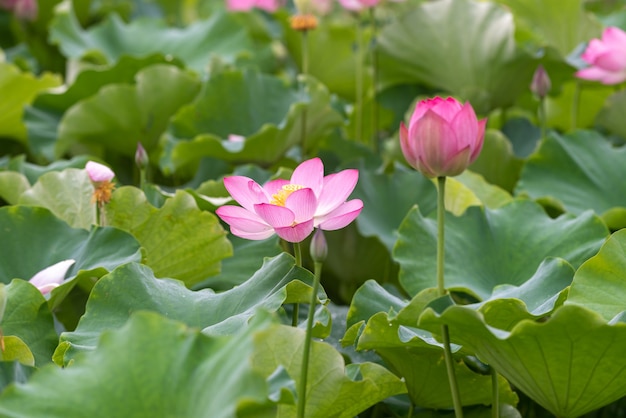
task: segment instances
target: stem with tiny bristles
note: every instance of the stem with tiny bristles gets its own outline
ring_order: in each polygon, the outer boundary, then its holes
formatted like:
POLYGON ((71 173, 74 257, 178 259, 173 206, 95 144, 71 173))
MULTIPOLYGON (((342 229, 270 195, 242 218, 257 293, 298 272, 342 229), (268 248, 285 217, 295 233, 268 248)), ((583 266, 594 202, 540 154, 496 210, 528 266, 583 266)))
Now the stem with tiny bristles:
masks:
MULTIPOLYGON (((438 193, 437 216, 438 230, 437 247, 437 287, 439 296, 442 297, 446 295, 444 279, 444 247, 445 199, 445 188, 446 176, 441 176, 437 178, 438 184, 438 193)), ((454 361, 452 355, 448 326, 442 325, 441 330, 443 342, 444 356, 455 413, 455 418, 463 418, 462 404, 454 367, 454 361)))
POLYGON ((310 352, 312 340, 312 331, 315 312, 315 308, 317 300, 317 295, 320 284, 320 280, 322 267, 322 263, 318 261, 314 261, 314 279, 312 292, 307 320, 305 338, 301 368, 300 378, 298 388, 297 417, 300 418, 304 418, 306 405, 306 389, 307 383, 310 352))
MULTIPOLYGON (((302 257, 301 244, 302 243, 298 242, 294 244, 294 249, 295 265, 302 268, 302 257)), ((299 317, 299 304, 294 302, 292 312, 292 326, 297 328, 299 317)))

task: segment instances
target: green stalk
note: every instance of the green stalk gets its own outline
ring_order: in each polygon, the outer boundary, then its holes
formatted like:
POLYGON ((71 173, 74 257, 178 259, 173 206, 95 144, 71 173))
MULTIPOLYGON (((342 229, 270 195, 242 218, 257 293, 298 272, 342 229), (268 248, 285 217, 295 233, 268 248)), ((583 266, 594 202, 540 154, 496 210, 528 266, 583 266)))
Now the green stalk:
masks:
MULTIPOLYGON (((308 31, 306 30, 301 31, 302 35, 302 40, 301 75, 308 75, 309 59, 308 36, 308 31)), ((304 159, 306 157, 306 136, 307 114, 307 110, 306 108, 302 110, 301 129, 301 151, 304 159)), ((304 89, 305 81, 306 80, 302 79, 301 84, 302 93, 305 93, 304 89)))
POLYGON ((578 114, 580 101, 581 91, 581 82, 576 82, 572 103, 571 116, 571 131, 575 130, 577 127, 578 114))
POLYGON ((375 13, 375 7, 370 7, 370 15, 372 31, 372 41, 370 45, 370 50, 372 66, 372 86, 373 90, 372 103, 373 146, 372 148, 377 155, 380 153, 379 130, 379 109, 377 101, 378 76, 379 70, 378 56, 376 48, 378 28, 375 13))
POLYGON ((491 366, 492 388, 492 418, 499 418, 499 395, 498 378, 497 380, 498 375, 497 371, 491 366))
MULTIPOLYGON (((301 242, 294 243, 294 251, 295 263, 297 267, 302 267, 302 257, 301 244, 301 242)), ((299 317, 299 304, 294 302, 292 313, 292 326, 297 328, 299 317)))
MULTIPOLYGON (((444 239, 445 203, 445 188, 446 176, 437 177, 438 183, 438 194, 437 217, 438 229, 437 252, 437 287, 439 296, 445 296, 446 292, 444 280, 444 239)), ((443 341, 444 355, 448 377, 456 418, 463 418, 462 404, 459 390, 454 368, 454 361, 452 355, 448 326, 443 324, 441 329, 443 341)))
POLYGON ((356 32, 356 54, 355 65, 356 63, 355 72, 355 92, 356 96, 355 109, 356 112, 355 117, 355 136, 357 141, 365 142, 362 137, 363 99, 363 33, 360 13, 357 17, 356 32))
POLYGON ((539 119, 541 130, 541 137, 542 141, 546 136, 547 132, 547 119, 546 112, 545 99, 543 96, 540 100, 538 110, 539 119))
POLYGON ((304 418, 305 414, 306 400, 306 391, 308 372, 309 360, 312 337, 312 332, 315 309, 320 281, 322 266, 322 262, 314 261, 314 280, 312 294, 309 306, 309 310, 307 320, 305 339, 303 351, 303 355, 301 367, 300 380, 298 386, 297 418, 304 418))

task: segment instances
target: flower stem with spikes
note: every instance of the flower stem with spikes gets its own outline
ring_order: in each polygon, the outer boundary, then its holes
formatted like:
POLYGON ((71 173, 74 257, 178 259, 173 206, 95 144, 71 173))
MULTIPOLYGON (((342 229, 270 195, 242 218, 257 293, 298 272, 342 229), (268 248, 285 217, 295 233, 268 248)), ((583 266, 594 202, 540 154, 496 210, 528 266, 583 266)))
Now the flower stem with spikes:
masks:
POLYGON ((314 279, 312 292, 307 320, 305 339, 303 351, 303 355, 301 367, 300 379, 298 387, 297 418, 304 418, 306 405, 306 389, 308 377, 308 370, 310 353, 312 338, 312 332, 315 309, 317 298, 317 294, 319 289, 322 266, 322 262, 316 261, 314 263, 314 279))
MULTIPOLYGON (((445 200, 445 190, 446 176, 437 177, 438 183, 438 193, 437 216, 438 231, 437 244, 437 287, 439 296, 445 296, 447 292, 445 288, 444 275, 444 262, 445 256, 444 251, 445 247, 444 242, 445 200)), ((442 332, 444 355, 448 377, 456 418, 463 418, 463 413, 462 406, 458 384, 454 368, 454 361, 452 356, 448 325, 442 325, 441 332, 442 332)))

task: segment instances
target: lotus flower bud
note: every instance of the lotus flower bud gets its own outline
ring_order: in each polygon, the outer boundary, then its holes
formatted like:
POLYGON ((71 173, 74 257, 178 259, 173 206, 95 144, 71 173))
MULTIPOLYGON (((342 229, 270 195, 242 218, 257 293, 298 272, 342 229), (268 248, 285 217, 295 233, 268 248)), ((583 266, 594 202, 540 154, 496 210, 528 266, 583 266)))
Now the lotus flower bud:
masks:
POLYGON ((145 149, 140 142, 138 142, 135 154, 135 160, 136 164, 140 169, 144 169, 148 166, 149 162, 149 158, 147 153, 145 149))
POLYGON ((418 103, 410 120, 408 128, 402 122, 400 128, 400 141, 403 154, 410 165, 428 177, 456 176, 460 174, 478 157, 483 145, 486 119, 478 120, 472 107, 469 103, 462 104, 453 98, 444 99, 437 97, 433 99, 422 100, 418 103))
POLYGON ((316 229, 316 230, 311 240, 310 247, 310 255, 314 262, 324 262, 327 256, 328 249, 327 248, 327 244, 324 233, 321 229, 316 229))
POLYGON ((530 87, 531 92, 541 99, 547 95, 551 88, 551 81, 544 67, 540 64, 537 68, 534 74, 530 87))
POLYGON ((48 293, 61 284, 64 280, 66 274, 69 269, 76 261, 72 259, 68 259, 57 263, 42 270, 35 274, 29 281, 32 284, 44 295, 48 293))

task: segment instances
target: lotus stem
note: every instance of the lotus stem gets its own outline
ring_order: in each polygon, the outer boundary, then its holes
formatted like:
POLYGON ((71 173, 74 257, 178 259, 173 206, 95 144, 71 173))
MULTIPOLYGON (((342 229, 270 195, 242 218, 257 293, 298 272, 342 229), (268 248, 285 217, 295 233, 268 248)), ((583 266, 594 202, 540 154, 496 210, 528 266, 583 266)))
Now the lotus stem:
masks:
MULTIPOLYGON (((444 244, 445 200, 445 190, 446 176, 441 176, 437 178, 438 182, 438 193, 437 216, 438 229, 437 246, 437 287, 439 296, 443 297, 447 293, 445 288, 444 277, 444 244)), ((454 368, 454 361, 452 354, 448 326, 443 324, 441 330, 443 341, 444 357, 456 418, 463 418, 462 404, 459 390, 454 368)))
MULTIPOLYGON (((301 244, 302 243, 298 242, 294 244, 294 249, 295 265, 302 268, 302 255, 301 244)), ((299 304, 294 302, 292 312, 292 326, 297 328, 299 319, 299 304)))
POLYGON ((546 138, 547 132, 547 119, 545 102, 545 98, 541 97, 540 100, 538 109, 538 113, 541 130, 541 139, 542 139, 546 138))
POLYGON ((314 261, 314 279, 312 292, 307 320, 304 346, 300 377, 298 388, 297 417, 300 418, 304 418, 305 414, 306 400, 306 392, 310 352, 312 339, 312 330, 318 291, 320 284, 320 280, 322 267, 322 263, 318 261, 314 261))
POLYGON ((370 9, 370 15, 372 31, 372 40, 370 44, 370 50, 372 66, 372 110, 373 146, 372 148, 376 154, 379 154, 380 149, 379 136, 379 109, 377 101, 377 93, 379 69, 378 56, 376 47, 377 45, 377 41, 378 27, 375 14, 375 6, 370 9))
MULTIPOLYGON (((301 75, 305 76, 308 75, 309 65, 308 30, 303 30, 301 38, 302 42, 301 71, 301 75)), ((306 139, 307 133, 306 129, 307 123, 307 110, 305 107, 302 112, 301 127, 301 150, 303 158, 306 158, 306 139)), ((305 80, 301 79, 301 85, 302 93, 305 94, 305 80)))
POLYGON ((578 114, 580 102, 581 88, 581 83, 576 81, 576 84, 572 101, 571 118, 571 130, 573 131, 577 128, 578 114))
POLYGON ((361 17, 358 14, 356 26, 356 37, 355 80, 355 93, 356 97, 355 104, 355 135, 357 141, 365 142, 362 137, 363 133, 362 130, 363 108, 363 77, 364 79, 363 70, 363 34, 361 17))

